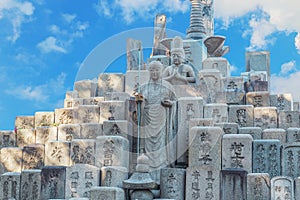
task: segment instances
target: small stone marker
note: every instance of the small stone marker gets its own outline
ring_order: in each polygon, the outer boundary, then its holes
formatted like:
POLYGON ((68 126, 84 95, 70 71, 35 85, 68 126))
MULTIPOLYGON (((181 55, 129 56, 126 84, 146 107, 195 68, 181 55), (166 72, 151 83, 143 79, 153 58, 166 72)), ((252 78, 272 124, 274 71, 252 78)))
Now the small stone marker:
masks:
POLYGON ((216 123, 227 122, 228 120, 228 108, 227 104, 206 104, 204 107, 204 118, 213 118, 214 122, 216 123))
POLYGON ((90 200, 125 200, 125 194, 123 190, 123 189, 116 187, 93 187, 92 189, 91 187, 90 193, 91 195, 90 200))
POLYGON ((35 125, 34 116, 17 116, 15 120, 15 128, 16 130, 23 129, 32 129, 36 128, 33 126, 35 125))
POLYGON ((127 168, 123 167, 112 166, 108 166, 106 167, 102 167, 101 170, 101 186, 110 187, 118 187, 122 188, 123 182, 123 181, 128 179, 128 172, 127 168))
POLYGON ((277 94, 275 95, 270 95, 270 106, 271 106, 277 107, 277 110, 280 111, 292 111, 293 109, 293 98, 291 94, 277 94))
POLYGON ((102 126, 102 125, 97 123, 93 124, 94 123, 90 123, 88 124, 80 124, 80 138, 83 139, 96 139, 97 136, 99 136, 103 135, 102 126))
POLYGON ((17 146, 22 148, 23 147, 27 145, 33 144, 36 143, 35 136, 35 130, 33 129, 20 129, 18 130, 17 131, 17 146))
POLYGON ((126 72, 125 82, 126 82, 125 88, 125 92, 126 92, 131 95, 138 91, 138 87, 148 82, 149 78, 150 78, 149 71, 147 70, 131 70, 126 72))
POLYGON ((100 102, 100 122, 102 125, 104 121, 111 120, 126 120, 127 118, 127 111, 128 105, 126 102, 122 101, 103 101, 105 102, 100 102))
POLYGON ((279 111, 278 116, 278 127, 286 130, 287 129, 291 127, 298 127, 300 126, 299 115, 299 111, 279 111))
POLYGON ((95 80, 82 80, 74 83, 74 92, 75 90, 78 94, 78 97, 81 98, 95 97, 96 96, 97 88, 97 81, 95 80))
POLYGON ((16 146, 16 135, 14 131, 0 131, 0 148, 8 147, 12 147, 16 146))
POLYGON ((102 73, 104 74, 100 74, 98 78, 98 96, 104 97, 107 92, 124 92, 125 88, 125 78, 124 74, 108 74, 102 73))
POLYGON ((52 127, 43 126, 39 127, 36 127, 35 131, 36 135, 36 143, 41 144, 46 144, 48 141, 53 140, 57 140, 57 138, 58 132, 57 127, 52 127))
POLYGON ((239 134, 248 134, 252 136, 253 138, 253 140, 260 140, 262 137, 262 129, 259 127, 242 127, 240 128, 239 129, 239 134))
POLYGON ((126 120, 109 120, 103 122, 103 135, 120 136, 125 137, 123 138, 128 138, 128 135, 132 136, 132 124, 126 120))
POLYGON ((63 124, 74 124, 76 122, 77 114, 76 108, 61 108, 59 109, 55 109, 55 123, 56 125, 63 124))
POLYGON ((238 134, 238 124, 236 123, 216 123, 215 126, 219 127, 223 130, 224 134, 238 134))
POLYGON ((70 161, 70 142, 62 141, 51 141, 45 144, 45 153, 46 151, 45 160, 45 166, 70 166, 71 162, 70 161))
POLYGON ((125 101, 129 100, 131 96, 129 96, 131 95, 125 92, 107 92, 105 95, 105 101, 125 101))
POLYGON ((78 124, 62 124, 58 126, 58 140, 64 141, 68 141, 69 142, 73 140, 73 139, 80 138, 80 125, 78 124))
POLYGON ((95 146, 96 140, 90 139, 76 139, 71 142, 70 157, 70 158, 72 165, 77 164, 84 164, 95 165, 95 146))
POLYGON ((21 173, 20 195, 20 199, 23 200, 40 200, 41 194, 41 170, 23 170, 21 173))
POLYGON ((294 198, 294 182, 292 178, 284 176, 278 176, 271 179, 271 199, 288 199, 293 200, 294 198))
POLYGON ((240 126, 238 127, 252 127, 254 124, 253 118, 254 114, 254 109, 253 105, 230 105, 229 108, 229 114, 228 121, 231 122, 236 123, 240 126))
POLYGON ((221 199, 224 200, 245 200, 247 195, 247 171, 240 169, 226 169, 221 171, 222 178, 221 189, 221 199))
POLYGON ((248 92, 246 95, 246 103, 249 105, 253 105, 255 107, 266 107, 270 106, 269 92, 248 92))
POLYGON ((300 176, 299 166, 300 160, 300 144, 298 143, 289 143, 284 145, 283 144, 282 155, 282 175, 290 177, 295 178, 300 176))
POLYGON ((276 139, 280 140, 281 144, 285 144, 286 142, 286 131, 283 129, 279 129, 274 128, 270 129, 266 129, 262 131, 262 139, 276 139))
POLYGON ((45 148, 44 145, 40 144, 32 144, 34 145, 25 146, 23 149, 23 153, 22 158, 23 162, 22 167, 23 170, 28 169, 41 169, 44 165, 45 152, 45 148))
POLYGON ((263 130, 269 128, 277 128, 277 108, 273 107, 257 107, 255 108, 254 109, 254 126, 262 128, 263 130))
POLYGON ((50 126, 54 124, 54 112, 36 112, 35 115, 35 127, 46 126, 50 126))
POLYGON ((287 143, 300 142, 300 128, 288 128, 287 131, 287 143))
POLYGON ((264 200, 270 199, 270 178, 268 173, 249 173, 247 176, 247 200, 253 200, 262 199, 260 200, 266 199, 264 200))
POLYGON ((100 109, 98 105, 85 105, 83 106, 79 106, 77 111, 78 113, 77 123, 79 124, 86 123, 99 123, 100 117, 100 109))
POLYGON ((22 148, 12 147, 7 147, 5 148, 1 148, 0 151, 1 159, 1 163, 3 167, 3 172, 21 172, 22 168, 22 148))
POLYGON ((2 174, 0 177, 0 199, 6 200, 7 199, 23 200, 24 199, 20 199, 20 172, 9 172, 2 174))

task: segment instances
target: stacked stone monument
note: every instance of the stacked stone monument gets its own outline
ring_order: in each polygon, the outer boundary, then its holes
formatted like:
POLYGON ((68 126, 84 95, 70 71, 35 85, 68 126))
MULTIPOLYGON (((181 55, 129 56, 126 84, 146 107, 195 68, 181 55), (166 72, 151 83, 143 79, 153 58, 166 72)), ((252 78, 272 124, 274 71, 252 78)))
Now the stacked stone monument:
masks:
POLYGON ((144 64, 141 41, 127 39, 127 74, 106 73, 100 74, 96 80, 83 80, 75 82, 73 91, 67 91, 63 108, 56 109, 52 112, 37 112, 32 116, 18 116, 15 121, 15 131, 0 131, 0 199, 32 200, 63 199, 119 200, 126 199, 212 200, 251 199, 300 199, 300 136, 299 103, 294 101, 290 94, 270 94, 270 52, 246 52, 246 71, 239 76, 230 76, 230 64, 224 56, 230 49, 224 45, 225 37, 213 35, 213 1, 191 0, 192 5, 190 26, 187 30, 187 39, 166 37, 166 16, 158 15, 155 20, 154 48, 151 57, 144 64))

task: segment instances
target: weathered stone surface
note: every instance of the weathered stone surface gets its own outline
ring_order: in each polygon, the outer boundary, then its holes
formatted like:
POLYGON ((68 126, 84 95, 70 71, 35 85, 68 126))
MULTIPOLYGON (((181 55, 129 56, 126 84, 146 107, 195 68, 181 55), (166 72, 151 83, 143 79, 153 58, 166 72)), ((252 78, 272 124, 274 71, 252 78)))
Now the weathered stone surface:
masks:
POLYGON ((130 136, 132 136, 133 132, 132 134, 133 129, 132 128, 132 124, 129 122, 125 120, 110 120, 108 121, 104 121, 103 124, 103 135, 121 136, 125 138, 128 138, 128 134, 130 136))
POLYGON ((129 94, 125 92, 107 92, 105 95, 105 101, 125 101, 130 99, 130 94, 129 94))
POLYGON ((71 162, 70 161, 70 142, 64 141, 49 141, 49 142, 45 144, 45 153, 46 151, 45 158, 45 165, 48 166, 70 166, 71 162))
POLYGON ((100 110, 99 106, 95 105, 86 105, 82 106, 79 106, 77 110, 78 114, 78 116, 76 122, 77 123, 79 124, 84 123, 99 123, 100 117, 100 110))
POLYGON ((36 143, 35 136, 35 130, 33 129, 18 129, 17 132, 17 146, 22 148, 23 147, 27 145, 33 144, 36 143))
POLYGON ((200 200, 205 199, 213 199, 217 200, 220 199, 220 170, 209 166, 205 166, 201 167, 197 166, 198 167, 188 167, 186 170, 186 194, 185 199, 196 199, 200 200))
POLYGON ((125 194, 123 190, 123 189, 116 187, 92 187, 90 191, 91 196, 90 200, 107 200, 105 199, 114 200, 125 200, 125 194))
POLYGON ((102 125, 104 121, 109 120, 125 120, 127 119, 128 111, 128 103, 127 103, 123 101, 103 101, 105 102, 100 102, 100 122, 102 125))
POLYGON ((46 166, 42 168, 41 175, 41 199, 64 199, 65 197, 66 174, 66 167, 60 166, 46 166))
POLYGON ((100 74, 98 78, 98 96, 102 96, 103 97, 108 92, 124 92, 125 86, 125 76, 122 74, 108 74, 102 73, 104 74, 100 74))
POLYGON ((270 52, 266 51, 263 51, 259 52, 246 52, 246 70, 247 72, 254 71, 266 71, 268 76, 270 75, 270 52))
POLYGON ((278 176, 271 179, 271 199, 294 199, 294 182, 292 178, 283 176, 278 176))
POLYGON ((243 77, 239 76, 241 77, 232 77, 224 76, 226 77, 222 79, 223 81, 223 90, 226 91, 238 92, 239 91, 244 92, 244 82, 243 77))
POLYGON ((95 146, 96 140, 92 139, 74 139, 71 143, 70 155, 71 163, 72 165, 79 164, 84 164, 95 165, 95 146))
POLYGON ((83 103, 84 99, 85 98, 75 98, 71 99, 65 99, 64 102, 64 108, 77 108, 79 106, 85 104, 83 103))
POLYGON ((254 114, 254 109, 253 105, 231 105, 229 106, 228 121, 231 122, 236 123, 240 126, 238 127, 252 127, 254 124, 253 118, 254 114))
POLYGON ((62 124, 58 126, 58 140, 64 141, 68 141, 69 142, 73 140, 73 139, 80 138, 80 125, 78 124, 62 124))
POLYGON ((270 199, 270 178, 268 173, 249 173, 247 176, 247 200, 268 199, 270 199))
POLYGON ((108 166, 106 167, 102 167, 101 170, 101 186, 110 187, 118 187, 122 188, 123 184, 123 181, 128 179, 128 172, 127 168, 123 167, 112 166, 108 166))
POLYGON ((122 166, 127 168, 128 170, 129 164, 129 144, 128 140, 120 136, 98 136, 96 139, 96 166, 102 168, 100 167, 107 166, 122 166))
POLYGON ((203 98, 199 97, 182 97, 178 99, 178 121, 177 142, 177 163, 182 163, 186 165, 188 161, 187 155, 187 151, 189 144, 189 123, 190 119, 195 118, 202 118, 203 116, 203 98))
POLYGON ((201 95, 206 102, 208 103, 212 103, 216 102, 217 94, 223 90, 221 90, 222 86, 221 75, 219 71, 214 69, 211 69, 207 70, 203 70, 199 71, 198 77, 199 81, 199 85, 197 87, 201 94, 201 95))
POLYGON ((267 129, 273 128, 277 128, 277 108, 273 107, 258 107, 254 108, 254 126, 262 128, 262 130, 267 129))
POLYGON ((283 145, 282 154, 282 175, 294 178, 299 177, 300 175, 299 166, 300 168, 300 144, 298 143, 291 143, 283 145))
POLYGON ((80 138, 83 139, 96 139, 97 136, 99 136, 103 135, 102 126, 102 125, 97 123, 95 124, 80 124, 80 130, 81 130, 80 134, 80 138))
POLYGON ((8 147, 4 148, 1 148, 0 151, 1 161, 2 167, 0 167, 1 171, 0 171, 1 173, 8 172, 21 172, 22 168, 22 148, 12 147, 8 147))
POLYGON ((224 134, 238 134, 238 124, 236 123, 216 123, 215 126, 219 127, 223 130, 224 134))
POLYGON ((262 139, 276 139, 280 140, 281 144, 285 144, 286 142, 286 131, 283 129, 277 129, 273 128, 275 129, 266 129, 262 131, 262 139))
POLYGON ((293 102, 293 111, 300 111, 300 102, 293 102))
POLYGON ((242 127, 240 128, 239 129, 239 134, 248 134, 252 136, 253 138, 253 140, 260 140, 262 137, 262 129, 259 127, 242 127))
POLYGON ((225 134, 224 136, 223 134, 222 147, 222 169, 231 168, 236 168, 243 169, 249 172, 252 172, 252 143, 253 139, 250 135, 246 134, 225 134))
POLYGON ((287 129, 291 127, 298 127, 300 126, 299 115, 299 111, 279 111, 278 114, 278 127, 283 129, 287 129))
POLYGON ((78 93, 77 91, 66 91, 65 98, 66 99, 68 99, 79 98, 78 93))
POLYGON ((221 171, 222 180, 221 185, 221 199, 224 200, 232 200, 234 199, 239 200, 246 199, 247 193, 247 171, 239 169, 227 169, 221 171))
POLYGON ((300 142, 300 128, 288 128, 287 131, 287 141, 286 141, 287 143, 300 142))
POLYGON ((246 95, 246 103, 249 105, 253 105, 255 107, 265 107, 270 106, 270 103, 269 92, 248 92, 246 95))
POLYGON ((294 184, 295 196, 295 200, 300 199, 300 177, 298 177, 294 179, 294 183, 295 185, 294 184))
POLYGON ((270 95, 270 105, 277 108, 278 111, 292 111, 293 109, 293 99, 292 94, 277 94, 275 95, 270 95))
POLYGON ((95 105, 93 106, 99 105, 99 103, 105 100, 104 97, 92 97, 90 98, 83 98, 83 105, 95 105))
POLYGON ((0 199, 6 200, 7 199, 24 200, 20 198, 20 172, 8 172, 3 174, 0 177, 0 189, 2 190, 0 193, 0 199))
POLYGON ((127 59, 127 70, 137 70, 143 66, 141 66, 143 63, 143 54, 142 45, 142 41, 133 39, 131 38, 127 38, 127 59))
POLYGON ((270 177, 270 178, 281 175, 281 144, 279 140, 254 140, 253 143, 253 156, 252 160, 253 164, 252 163, 254 173, 269 173, 270 177))
POLYGON ((213 118, 214 122, 216 123, 227 122, 228 120, 228 108, 227 104, 206 104, 204 107, 204 118, 213 118))
POLYGON ((90 193, 90 189, 94 186, 99 186, 100 176, 100 169, 94 166, 85 164, 76 164, 76 165, 69 167, 66 168, 66 181, 65 194, 65 198, 69 199, 70 198, 78 198, 82 197, 89 198, 91 197, 90 193))
POLYGON ((23 170, 21 173, 20 195, 20 199, 23 200, 40 200, 41 194, 41 170, 23 170))
POLYGON ((22 170, 33 169, 41 169, 44 165, 45 153, 45 149, 43 144, 31 144, 33 145, 26 146, 23 148, 22 161, 22 170))
POLYGON ((192 127, 197 126, 214 126, 214 123, 213 118, 194 118, 190 120, 189 123, 189 131, 192 127))
POLYGON ((230 66, 226 58, 220 57, 210 57, 208 58, 207 58, 203 61, 202 66, 203 68, 201 69, 215 69, 220 71, 222 76, 225 77, 231 76, 230 75, 230 66))
POLYGON ((57 136, 58 132, 57 127, 52 127, 43 126, 39 127, 36 127, 35 134, 36 132, 36 143, 41 144, 46 144, 48 141, 53 140, 57 140, 57 136))
POLYGON ((0 131, 0 148, 8 147, 12 147, 16 146, 16 133, 13 131, 0 131))
POLYGON ((97 81, 95 80, 82 80, 74 83, 74 92, 75 90, 78 94, 79 98, 83 98, 94 97, 96 96, 97 88, 97 81))
POLYGON ((54 124, 54 112, 36 112, 35 115, 35 127, 44 126, 50 126, 54 124))
POLYGON ((225 103, 229 105, 244 105, 244 99, 245 93, 242 91, 221 91, 223 92, 218 92, 216 98, 216 102, 221 103, 225 103))
POLYGON ((131 70, 126 72, 125 81, 125 92, 131 95, 138 91, 138 87, 148 82, 150 78, 149 71, 147 70, 131 70))
POLYGON ((63 124, 74 124, 76 122, 77 114, 76 108, 58 108, 60 109, 55 109, 55 123, 56 125, 63 124))
POLYGON ((23 129, 32 129, 36 128, 33 126, 35 125, 34 116, 17 116, 15 120, 15 128, 16 130, 23 129))
POLYGON ((189 139, 189 167, 200 166, 212 166, 217 169, 220 169, 221 165, 221 149, 222 129, 218 127, 193 127, 190 132, 189 139))

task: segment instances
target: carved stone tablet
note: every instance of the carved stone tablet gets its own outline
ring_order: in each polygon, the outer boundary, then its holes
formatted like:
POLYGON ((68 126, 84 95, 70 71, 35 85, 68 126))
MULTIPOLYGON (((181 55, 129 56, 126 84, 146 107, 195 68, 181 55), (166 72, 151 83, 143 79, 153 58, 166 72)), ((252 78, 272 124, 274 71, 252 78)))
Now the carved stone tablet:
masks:
POLYGON ((36 143, 40 144, 44 144, 51 140, 57 140, 57 136, 58 132, 57 127, 52 127, 42 126, 40 127, 36 127, 35 134, 36 132, 36 143))
POLYGON ((102 125, 104 121, 109 120, 126 120, 127 118, 128 103, 127 103, 123 101, 103 101, 105 102, 100 102, 100 122, 102 125))
POLYGON ((12 147, 16 146, 16 135, 14 131, 0 131, 0 148, 8 147, 12 147))
POLYGON ((298 143, 289 143, 284 145, 283 144, 282 155, 282 175, 294 178, 299 177, 300 175, 299 166, 300 168, 300 144, 298 143))
POLYGON ((292 178, 284 176, 278 176, 271 179, 271 199, 294 199, 294 182, 292 178))
POLYGON ((231 122, 236 123, 240 126, 238 127, 252 127, 254 123, 253 120, 254 111, 254 107, 251 105, 230 105, 229 108, 229 114, 228 121, 231 122))
POLYGON ((288 128, 287 131, 287 143, 300 142, 300 128, 288 128))
POLYGON ((103 135, 102 126, 102 125, 97 123, 95 124, 80 124, 80 132, 81 130, 80 134, 80 138, 85 139, 96 139, 97 136, 99 136, 103 135))
POLYGON ((270 178, 268 173, 249 173, 247 176, 247 200, 268 199, 270 199, 270 178))
POLYGON ((70 153, 71 151, 70 157, 72 165, 77 164, 84 164, 95 165, 95 146, 96 140, 92 139, 74 139, 71 143, 71 148, 70 153))
POLYGON ((54 112, 36 112, 35 115, 35 127, 44 126, 50 126, 54 124, 54 112))
POLYGON ((20 199, 23 200, 40 200, 41 194, 41 170, 23 170, 21 174, 20 194, 20 199))
POLYGON ((65 197, 66 174, 66 167, 60 166, 45 166, 42 170, 41 175, 42 179, 41 188, 41 199, 64 199, 65 197))
POLYGON ((64 141, 51 141, 45 144, 45 165, 48 166, 70 166, 71 162, 70 161, 70 142, 64 141))
POLYGON ((125 200, 125 194, 123 190, 123 189, 116 187, 94 187, 90 190, 91 196, 90 200, 125 200))
POLYGON ((292 111, 293 109, 293 99, 292 94, 278 94, 276 95, 270 95, 270 105, 276 107, 278 111, 292 111))
POLYGON ((79 98, 83 98, 94 97, 96 96, 97 88, 97 81, 95 80, 82 80, 74 83, 74 92, 75 90, 78 94, 79 98))
POLYGON ((68 141, 69 142, 73 140, 73 139, 80 138, 80 125, 78 124, 62 124, 58 126, 58 140, 64 141, 68 141))
POLYGON ((227 122, 228 120, 228 108, 227 104, 206 104, 204 107, 204 118, 213 118, 215 123, 227 122))
POLYGON ((44 145, 40 144, 36 144, 32 145, 26 146, 23 148, 23 153, 22 157, 23 163, 22 168, 23 170, 32 169, 41 169, 44 165, 45 150, 44 145))
POLYGON ((23 147, 27 145, 33 144, 36 143, 35 136, 35 130, 33 129, 20 129, 18 130, 17 131, 17 146, 22 148, 23 147))
POLYGON ((239 129, 239 134, 248 134, 252 136, 253 138, 253 140, 258 140, 262 138, 262 129, 259 127, 242 127, 240 128, 239 129))
POLYGON ((222 178, 221 189, 221 199, 223 200, 227 200, 240 199, 238 200, 246 199, 247 189, 247 171, 239 169, 227 169, 221 171, 222 178))
POLYGON ((300 126, 299 115, 299 111, 279 111, 278 116, 278 127, 283 129, 287 129, 291 127, 298 127, 300 126))
POLYGON ((255 108, 254 109, 254 126, 262 128, 263 130, 269 128, 277 128, 277 108, 273 107, 257 107, 255 108))
POLYGON ((124 92, 125 88, 125 76, 122 74, 100 74, 98 78, 98 96, 100 96, 104 97, 106 92, 124 92))
POLYGON ((2 174, 0 177, 0 199, 7 199, 24 200, 20 198, 20 172, 9 172, 2 174))
POLYGON ((21 172, 22 166, 22 148, 12 147, 8 147, 4 148, 1 148, 0 152, 1 158, 1 163, 3 168, 1 173, 8 172, 21 172))
POLYGON ((280 140, 281 144, 285 144, 286 142, 286 131, 283 129, 279 129, 273 128, 271 129, 267 129, 263 130, 262 135, 262 139, 276 139, 280 140))
POLYGON ((128 179, 128 172, 127 168, 123 167, 112 166, 108 166, 106 167, 102 167, 101 170, 101 186, 110 187, 118 187, 122 188, 123 186, 123 181, 128 179))
POLYGON ((15 122, 15 128, 16 130, 23 129, 32 129, 36 128, 33 126, 35 125, 34 120, 34 116, 17 116, 15 122))
POLYGON ((78 113, 78 117, 76 122, 79 124, 84 123, 99 123, 100 117, 100 110, 99 106, 95 105, 85 105, 83 106, 79 106, 77 111, 78 113))
POLYGON ((253 105, 255 107, 265 107, 270 106, 269 92, 248 92, 246 95, 246 103, 249 105, 253 105))

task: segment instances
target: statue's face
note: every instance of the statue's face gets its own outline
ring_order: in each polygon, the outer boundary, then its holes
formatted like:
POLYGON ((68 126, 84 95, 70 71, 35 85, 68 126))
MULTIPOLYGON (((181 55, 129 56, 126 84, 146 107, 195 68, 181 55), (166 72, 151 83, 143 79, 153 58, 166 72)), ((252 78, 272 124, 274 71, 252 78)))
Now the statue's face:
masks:
POLYGON ((172 63, 176 65, 180 65, 182 62, 182 55, 179 53, 172 53, 172 63))
POLYGON ((154 81, 156 81, 160 79, 161 75, 161 70, 159 66, 153 66, 153 67, 149 69, 150 73, 150 78, 154 81))

